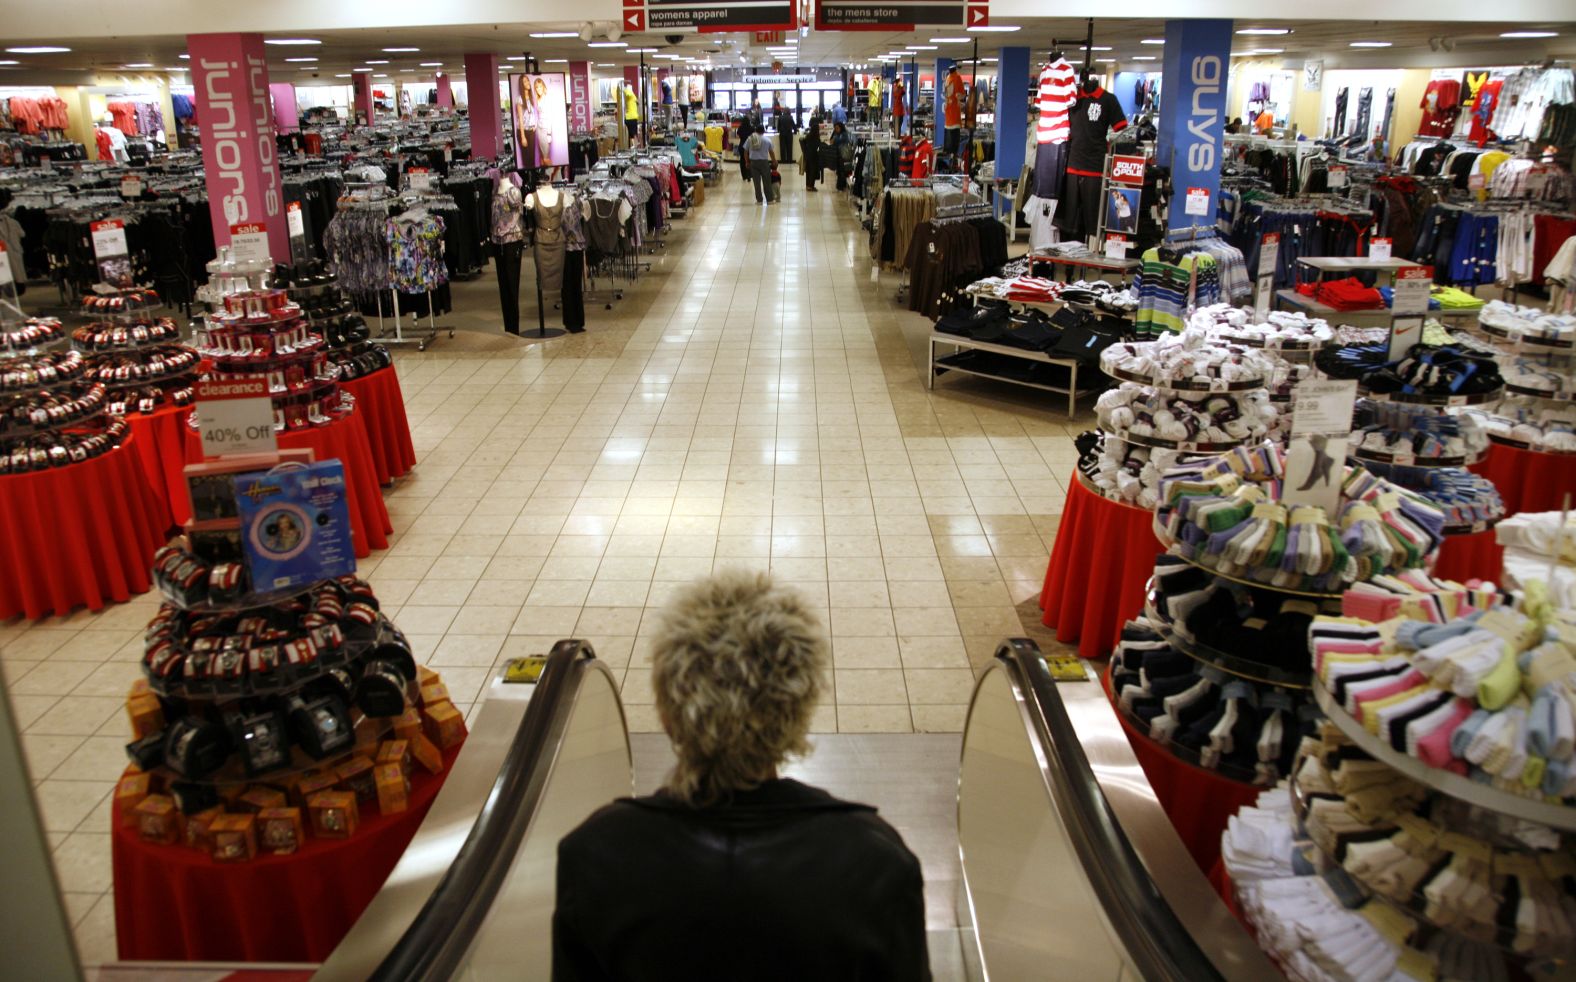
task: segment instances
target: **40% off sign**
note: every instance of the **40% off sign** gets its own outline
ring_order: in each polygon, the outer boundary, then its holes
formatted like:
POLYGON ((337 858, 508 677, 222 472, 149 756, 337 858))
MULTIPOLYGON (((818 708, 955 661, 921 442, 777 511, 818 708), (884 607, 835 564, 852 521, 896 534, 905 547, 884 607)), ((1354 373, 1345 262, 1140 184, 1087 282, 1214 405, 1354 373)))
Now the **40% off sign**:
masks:
POLYGON ((204 457, 215 457, 254 453, 272 453, 277 451, 273 406, 266 381, 257 380, 213 381, 198 382, 195 392, 198 422, 204 457))

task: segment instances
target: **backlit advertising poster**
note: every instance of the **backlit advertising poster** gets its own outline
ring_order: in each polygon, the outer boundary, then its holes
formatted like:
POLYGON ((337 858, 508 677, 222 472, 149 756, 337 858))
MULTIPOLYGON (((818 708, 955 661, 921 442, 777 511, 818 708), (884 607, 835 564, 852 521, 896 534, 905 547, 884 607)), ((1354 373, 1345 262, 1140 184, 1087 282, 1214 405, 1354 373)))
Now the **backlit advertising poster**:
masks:
POLYGON ((534 169, 568 165, 568 103, 565 74, 560 73, 541 74, 513 74, 509 75, 516 164, 520 169, 534 169))

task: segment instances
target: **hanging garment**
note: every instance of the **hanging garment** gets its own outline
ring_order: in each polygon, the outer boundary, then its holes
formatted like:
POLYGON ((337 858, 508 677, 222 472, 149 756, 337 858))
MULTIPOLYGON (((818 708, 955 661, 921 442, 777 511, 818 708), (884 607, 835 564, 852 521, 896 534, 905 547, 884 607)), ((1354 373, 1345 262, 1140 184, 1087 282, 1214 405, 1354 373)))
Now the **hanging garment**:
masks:
POLYGON ((503 324, 506 333, 518 335, 520 331, 520 309, 519 305, 521 270, 524 245, 522 241, 514 240, 499 245, 496 267, 503 324))
POLYGON ((1364 87, 1359 89, 1357 101, 1356 112, 1352 133, 1358 140, 1366 142, 1372 138, 1369 128, 1371 118, 1373 91, 1371 87, 1364 87))
POLYGON ((1347 87, 1342 87, 1337 90, 1332 129, 1332 136, 1339 138, 1347 133, 1346 127, 1349 91, 1347 87))
POLYGON ((1061 57, 1042 68, 1038 82, 1038 120, 1036 130, 1036 142, 1042 144, 1051 143, 1058 144, 1066 142, 1069 137, 1069 114, 1074 102, 1076 77, 1071 66, 1061 57))

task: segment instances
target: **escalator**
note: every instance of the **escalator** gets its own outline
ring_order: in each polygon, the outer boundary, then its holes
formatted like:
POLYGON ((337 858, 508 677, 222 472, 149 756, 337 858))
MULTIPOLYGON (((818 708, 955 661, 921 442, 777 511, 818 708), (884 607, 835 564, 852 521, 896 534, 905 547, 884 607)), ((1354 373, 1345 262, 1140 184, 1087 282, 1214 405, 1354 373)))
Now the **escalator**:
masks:
MULTIPOLYGON (((976 684, 963 738, 955 799, 963 885, 956 891, 957 925, 967 947, 960 976, 972 980, 1265 980, 1280 976, 1201 875, 1156 800, 1097 681, 1080 661, 1058 681, 1031 641, 1007 640, 976 684)), ((402 859, 346 938, 312 977, 329 982, 356 980, 545 979, 551 975, 551 922, 557 842, 597 807, 635 790, 634 759, 614 676, 582 641, 560 641, 534 684, 511 682, 507 671, 493 683, 459 760, 402 859)), ((101 969, 99 979, 123 978, 125 965, 101 969)), ((958 977, 939 968, 937 979, 958 977)))

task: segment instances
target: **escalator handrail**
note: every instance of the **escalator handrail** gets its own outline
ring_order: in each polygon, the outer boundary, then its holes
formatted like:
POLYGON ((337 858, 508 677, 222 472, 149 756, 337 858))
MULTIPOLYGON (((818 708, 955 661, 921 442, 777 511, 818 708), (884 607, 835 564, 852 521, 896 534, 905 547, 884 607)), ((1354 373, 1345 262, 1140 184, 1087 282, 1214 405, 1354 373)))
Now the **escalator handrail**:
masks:
POLYGON ((478 817, 452 863, 403 935, 369 977, 374 980, 447 980, 456 974, 498 895, 544 791, 554 748, 565 729, 579 683, 596 658, 590 643, 572 639, 558 641, 549 654, 527 712, 513 738, 478 817))
POLYGON ((1096 778, 1041 652, 1031 639, 1012 638, 1002 641, 995 654, 1019 697, 1019 703, 1040 745, 1043 776, 1061 814, 1071 819, 1063 823, 1093 890, 1142 979, 1175 982, 1200 982, 1223 979, 1223 975, 1173 910, 1125 834, 1096 778))

